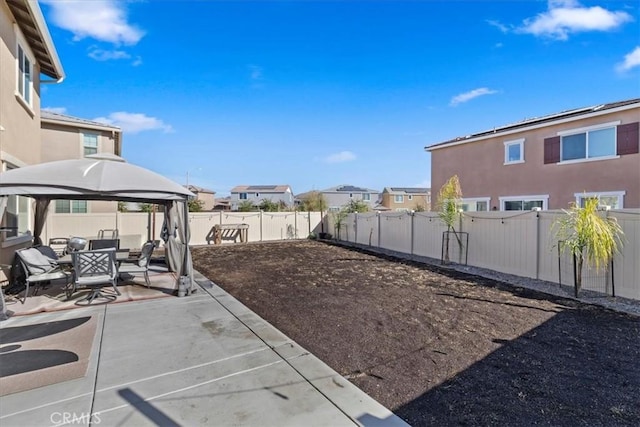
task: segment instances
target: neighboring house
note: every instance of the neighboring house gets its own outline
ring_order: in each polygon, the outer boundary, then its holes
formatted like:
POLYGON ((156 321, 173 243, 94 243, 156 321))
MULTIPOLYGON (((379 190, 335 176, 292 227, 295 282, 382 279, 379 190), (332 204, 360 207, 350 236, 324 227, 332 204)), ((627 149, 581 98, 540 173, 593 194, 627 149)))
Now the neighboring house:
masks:
MULTIPOLYGON (((103 153, 114 154, 120 156, 122 148, 122 133, 120 128, 93 121, 43 110, 41 114, 41 162, 45 162, 77 158, 81 158, 87 155, 103 153)), ((96 213, 115 212, 118 206, 117 202, 109 201, 83 201, 57 200, 52 202, 50 212, 59 214, 70 213, 96 213)))
POLYGON ((381 205, 391 210, 400 211, 412 211, 421 210, 426 211, 430 210, 431 198, 431 192, 429 188, 397 187, 384 187, 382 194, 382 200, 381 205))
POLYGON ((326 200, 329 211, 335 211, 339 210, 353 200, 356 201, 361 201, 367 204, 372 211, 379 200, 380 192, 376 190, 350 185, 341 185, 323 190, 319 190, 326 200))
POLYGON ((230 197, 227 197, 223 198, 219 198, 215 199, 214 206, 214 210, 218 211, 222 210, 223 211, 230 211, 231 209, 231 201, 230 197))
POLYGON ((241 203, 248 201, 257 206, 265 199, 277 203, 281 202, 291 208, 294 204, 294 198, 290 185, 241 185, 233 188, 230 193, 231 206, 231 210, 236 211, 241 203))
POLYGON ((567 209, 570 202, 584 203, 585 198, 598 197, 601 203, 614 209, 629 208, 640 208, 640 171, 639 136, 640 98, 566 111, 551 115, 532 119, 425 147, 431 154, 431 188, 440 188, 452 175, 458 175, 466 207, 468 211, 493 210, 567 209))
POLYGON ((187 185, 186 188, 190 191, 196 196, 196 200, 202 201, 202 209, 205 211, 209 211, 214 209, 215 203, 215 191, 207 189, 193 185, 187 185))
MULTIPOLYGON (((41 11, 36 1, 20 0, 0 0, 0 105, 0 172, 41 162, 41 148, 40 83, 60 83, 64 77, 64 72, 41 11)), ((0 213, 0 263, 6 264, 11 262, 15 250, 31 243, 31 235, 27 232, 30 228, 33 208, 33 204, 30 198, 10 196, 4 214, 0 213)))

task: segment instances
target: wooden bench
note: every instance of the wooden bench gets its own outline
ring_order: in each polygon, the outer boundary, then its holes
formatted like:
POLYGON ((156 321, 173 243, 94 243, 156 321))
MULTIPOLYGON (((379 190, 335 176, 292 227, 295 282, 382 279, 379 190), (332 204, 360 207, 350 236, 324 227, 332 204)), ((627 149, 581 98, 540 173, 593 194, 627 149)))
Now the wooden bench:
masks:
POLYGON ((233 239, 234 243, 238 237, 240 242, 244 243, 248 241, 248 232, 249 224, 218 224, 214 226, 214 243, 217 245, 221 244, 223 239, 228 240, 233 239))

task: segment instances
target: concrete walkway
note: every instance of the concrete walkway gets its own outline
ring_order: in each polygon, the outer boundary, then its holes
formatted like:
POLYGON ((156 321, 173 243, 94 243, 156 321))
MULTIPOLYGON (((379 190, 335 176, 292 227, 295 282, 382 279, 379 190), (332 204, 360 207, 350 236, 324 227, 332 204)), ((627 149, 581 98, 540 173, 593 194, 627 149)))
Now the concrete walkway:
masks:
POLYGON ((2 426, 84 425, 241 426, 385 426, 406 425, 403 421, 247 308, 216 285, 198 275, 201 287, 196 294, 185 298, 169 298, 100 306, 12 318, 0 324, 1 328, 61 320, 90 315, 97 316, 99 321, 86 377, 6 396, 0 398, 0 422, 2 426))

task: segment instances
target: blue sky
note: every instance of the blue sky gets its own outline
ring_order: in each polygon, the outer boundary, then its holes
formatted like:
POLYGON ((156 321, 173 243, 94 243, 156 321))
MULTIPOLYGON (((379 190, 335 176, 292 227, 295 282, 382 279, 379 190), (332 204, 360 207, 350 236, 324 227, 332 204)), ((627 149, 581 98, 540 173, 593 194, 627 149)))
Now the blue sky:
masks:
POLYGON ((224 197, 234 185, 289 184, 295 193, 347 184, 382 190, 386 186, 430 186, 430 156, 424 146, 533 117, 640 96, 640 9, 637 0, 467 1, 216 1, 212 0, 84 1, 43 0, 39 1, 67 76, 60 85, 42 85, 42 107, 69 115, 106 122, 123 128, 123 156, 129 161, 155 171, 178 182, 204 186, 224 197))

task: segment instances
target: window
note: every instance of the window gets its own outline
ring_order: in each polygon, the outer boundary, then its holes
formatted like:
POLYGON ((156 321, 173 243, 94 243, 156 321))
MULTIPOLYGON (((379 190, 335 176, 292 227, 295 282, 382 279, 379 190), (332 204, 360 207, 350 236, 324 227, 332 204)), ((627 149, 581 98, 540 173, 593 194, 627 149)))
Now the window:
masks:
POLYGON ((87 206, 87 201, 81 200, 55 200, 55 213, 88 213, 87 206))
POLYGON ((362 198, 363 201, 370 201, 371 199, 371 194, 369 193, 363 193, 362 198))
POLYGON ((594 192, 588 193, 575 193, 576 202, 580 207, 584 207, 586 200, 592 198, 597 198, 599 201, 599 206, 607 206, 613 209, 623 209, 624 207, 623 199, 626 192, 625 191, 603 192, 598 193, 594 192))
POLYGON ((491 198, 487 197, 485 198, 466 198, 462 199, 461 207, 463 211, 467 212, 484 211, 488 211, 489 202, 491 198))
POLYGON ((394 202, 397 203, 403 203, 404 201, 404 196, 402 195, 395 195, 394 198, 394 202))
POLYGON ((21 196, 11 195, 13 196, 8 196, 5 214, 5 219, 4 226, 6 231, 4 234, 6 239, 7 238, 17 237, 27 232, 29 228, 29 220, 30 216, 29 209, 30 205, 29 198, 21 196))
POLYGON ((242 200, 247 200, 247 193, 239 193, 239 199, 242 200))
POLYGON ((582 160, 596 158, 616 156, 616 127, 610 125, 605 127, 601 126, 596 128, 593 127, 580 129, 576 131, 568 131, 560 134, 561 139, 560 148, 560 161, 582 160))
POLYGON ((32 105, 32 94, 33 62, 19 43, 17 47, 18 59, 18 78, 17 87, 18 93, 25 102, 30 106, 32 105))
POLYGON ((259 193, 255 193, 255 197, 258 198, 259 198, 260 194, 259 193))
POLYGON ((98 152, 98 134, 84 133, 83 136, 83 144, 84 156, 95 154, 98 152))
POLYGON ((539 196, 527 196, 505 197, 500 197, 501 210, 508 211, 518 211, 531 210, 535 208, 546 210, 548 205, 548 195, 543 195, 539 196))
POLYGON ((408 200, 411 201, 413 200, 413 196, 412 195, 408 195, 408 200))
POLYGON ((504 142, 505 148, 505 153, 504 164, 524 163, 524 139, 519 139, 517 140, 504 142))

